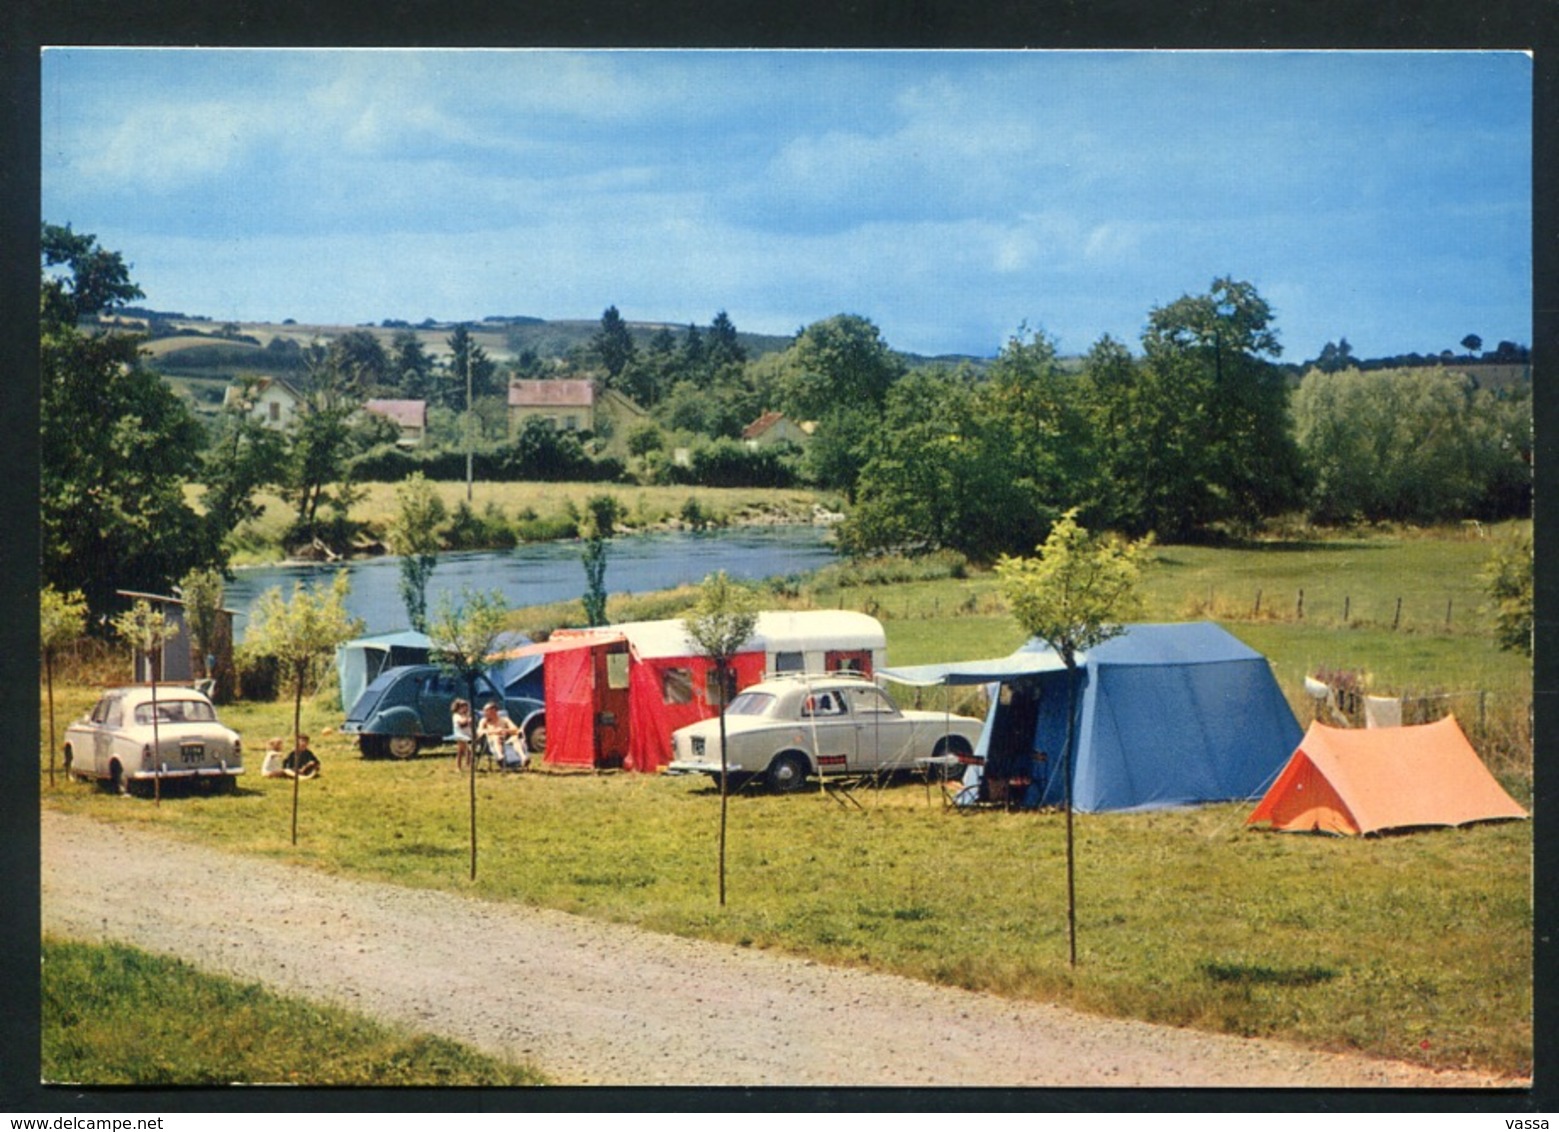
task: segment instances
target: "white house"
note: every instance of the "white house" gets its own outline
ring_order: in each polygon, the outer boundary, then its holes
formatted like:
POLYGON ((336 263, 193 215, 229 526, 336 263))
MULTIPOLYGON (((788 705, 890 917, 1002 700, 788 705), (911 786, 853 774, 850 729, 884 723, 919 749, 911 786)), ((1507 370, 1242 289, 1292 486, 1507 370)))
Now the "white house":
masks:
POLYGON ((798 424, 778 411, 767 411, 743 430, 742 439, 749 449, 756 449, 779 443, 786 442, 800 446, 805 444, 811 434, 810 422, 798 424))
POLYGON ((297 419, 308 411, 305 396, 287 381, 281 378, 261 377, 251 383, 229 386, 224 393, 223 408, 227 409, 247 404, 249 413, 267 427, 283 431, 289 429, 297 419))

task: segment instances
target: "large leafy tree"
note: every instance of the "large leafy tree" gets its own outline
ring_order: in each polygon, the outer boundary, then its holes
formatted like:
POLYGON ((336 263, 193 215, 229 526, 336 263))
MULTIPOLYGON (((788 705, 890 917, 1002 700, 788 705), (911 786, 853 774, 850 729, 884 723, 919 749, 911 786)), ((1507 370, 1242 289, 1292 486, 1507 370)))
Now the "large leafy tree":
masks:
POLYGON ((808 453, 808 472, 819 485, 844 491, 853 501, 859 475, 869 456, 868 440, 880 426, 889 391, 907 369, 882 338, 878 327, 860 315, 840 314, 805 327, 780 363, 776 363, 780 406, 793 420, 818 422, 808 453))
POLYGON ((183 401, 141 363, 140 338, 114 327, 91 325, 98 316, 141 295, 119 254, 101 249, 93 236, 46 224, 42 229, 40 307, 41 555, 44 580, 62 590, 82 592, 93 614, 106 614, 113 607, 115 589, 163 590, 192 567, 220 562, 221 542, 186 500, 185 487, 198 476, 204 438, 201 427, 183 401))
POLYGON ((1222 276, 1202 295, 1188 295, 1151 311, 1143 342, 1148 364, 1140 373, 1150 387, 1136 403, 1140 416, 1127 459, 1152 461, 1138 466, 1133 475, 1149 486, 1132 526, 1179 538, 1221 520, 1247 525, 1297 502, 1303 485, 1302 465, 1289 428, 1287 380, 1274 363, 1281 351, 1270 307, 1251 284, 1222 276))
POLYGON ((1465 377, 1436 369, 1326 372, 1313 370, 1301 381, 1294 407, 1296 437, 1313 476, 1307 499, 1310 515, 1325 523, 1357 518, 1434 523, 1480 513, 1492 517, 1524 513, 1530 488, 1530 415, 1524 399, 1501 399, 1475 388, 1465 377))
POLYGON ((1006 516, 1007 538, 989 545, 999 550, 1018 551, 1033 546, 1064 507, 1093 497, 1095 486, 1093 442, 1083 398, 1086 388, 1080 378, 1062 371, 1054 340, 1042 332, 1021 330, 1004 347, 992 367, 990 381, 983 391, 987 414, 993 421, 991 442, 1001 446, 1009 466, 1015 506, 1006 516))
POLYGON ((1092 521, 1106 525, 1134 526, 1134 517, 1140 513, 1142 483, 1134 476, 1127 478, 1129 457, 1142 455, 1136 429, 1146 415, 1139 401, 1148 393, 1137 363, 1126 346, 1107 334, 1094 343, 1085 359, 1081 382, 1087 429, 1095 455, 1090 502, 1083 510, 1092 521))
POLYGON ((259 488, 282 482, 286 441, 281 433, 264 425, 252 411, 260 379, 251 376, 240 379, 236 393, 224 406, 213 426, 201 473, 206 488, 203 500, 207 522, 215 537, 224 537, 244 522, 259 518, 265 507, 255 499, 259 488))
POLYGON ((839 314, 804 327, 790 350, 793 364, 785 375, 784 408, 793 418, 820 420, 840 408, 856 408, 879 412, 885 405, 889 389, 907 371, 902 361, 891 351, 877 327, 868 319, 854 314, 839 314))
POLYGON ((347 376, 351 384, 364 398, 395 393, 391 361, 377 336, 369 330, 358 329, 347 332, 332 340, 328 348, 337 372, 347 376))
POLYGON ((306 542, 320 536, 320 509, 341 496, 338 488, 333 494, 333 487, 344 482, 352 429, 349 418, 357 406, 352 385, 335 367, 333 359, 323 353, 312 356, 307 409, 289 432, 281 482, 283 499, 294 507, 295 517, 290 536, 293 540, 306 542))
POLYGON ((953 548, 982 561, 1036 544, 1056 512, 1035 497, 1031 478, 1025 476, 1012 419, 997 410, 989 388, 979 388, 963 375, 923 371, 909 374, 890 392, 881 428, 871 430, 865 445, 869 455, 860 473, 856 505, 840 528, 840 544, 852 554, 953 548))

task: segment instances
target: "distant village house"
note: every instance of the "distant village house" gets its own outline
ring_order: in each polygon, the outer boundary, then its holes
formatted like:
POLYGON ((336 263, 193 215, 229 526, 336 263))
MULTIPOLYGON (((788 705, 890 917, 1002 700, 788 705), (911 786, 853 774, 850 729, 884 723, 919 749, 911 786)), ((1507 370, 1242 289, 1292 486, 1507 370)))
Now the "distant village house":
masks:
POLYGON ((557 379, 553 380, 511 380, 508 391, 508 425, 511 439, 517 437, 529 419, 540 418, 558 430, 572 432, 593 432, 595 427, 596 397, 594 382, 584 379, 557 379))
POLYGON ((294 422, 307 411, 306 399, 300 391, 282 378, 262 377, 253 382, 230 386, 224 391, 223 410, 240 408, 247 402, 249 414, 264 426, 281 431, 289 430, 294 422))
POLYGON ((517 438, 529 419, 540 418, 559 431, 591 433, 599 437, 624 435, 628 427, 648 418, 649 414, 631 399, 617 390, 600 390, 588 379, 511 380, 508 392, 508 425, 511 440, 517 438))
POLYGON ((781 443, 789 443, 801 447, 809 439, 812 431, 811 422, 798 423, 791 420, 782 413, 768 410, 743 430, 742 439, 748 448, 753 450, 781 443))
POLYGON ((370 399, 364 402, 363 410, 385 417, 397 426, 400 432, 397 444, 407 447, 415 447, 421 444, 426 436, 427 424, 427 405, 425 400, 399 399, 370 399))

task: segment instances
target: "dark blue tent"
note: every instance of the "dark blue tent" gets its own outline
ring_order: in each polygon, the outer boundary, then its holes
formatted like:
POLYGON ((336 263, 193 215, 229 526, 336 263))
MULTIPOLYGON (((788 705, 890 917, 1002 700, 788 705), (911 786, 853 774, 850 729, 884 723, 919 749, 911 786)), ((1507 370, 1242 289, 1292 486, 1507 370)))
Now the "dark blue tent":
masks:
POLYGON ((425 634, 408 629, 362 637, 339 646, 337 650, 337 670, 343 710, 350 711, 365 688, 387 668, 427 663, 432 642, 425 634))
MULTIPOLYGON (((1149 809, 1260 797, 1302 739, 1302 732, 1264 657, 1215 624, 1205 623, 1133 624, 1123 634, 1079 656, 1074 806, 1083 812, 1149 809)), ((1042 642, 1032 641, 1011 655, 993 660, 884 670, 889 678, 912 684, 989 684, 997 687, 976 754, 985 761, 985 774, 1022 782, 1027 805, 1057 805, 1066 799, 1062 761, 1066 735, 1067 673, 1058 655, 1042 642)))
POLYGON ((507 698, 528 698, 540 702, 544 700, 543 668, 544 656, 538 655, 514 656, 510 654, 532 643, 528 636, 514 631, 499 635, 494 644, 495 659, 488 672, 507 698))

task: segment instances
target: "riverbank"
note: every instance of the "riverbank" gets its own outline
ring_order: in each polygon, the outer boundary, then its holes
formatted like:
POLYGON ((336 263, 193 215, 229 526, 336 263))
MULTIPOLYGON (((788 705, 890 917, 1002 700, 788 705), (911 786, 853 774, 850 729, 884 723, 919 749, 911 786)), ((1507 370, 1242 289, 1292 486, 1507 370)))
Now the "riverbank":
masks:
MULTIPOLYGON (((516 546, 572 540, 578 537, 578 522, 591 500, 604 495, 617 501, 619 534, 671 533, 730 528, 790 526, 830 526, 844 518, 840 500, 804 489, 732 488, 620 485, 588 483, 477 482, 468 493, 465 483, 433 482, 433 487, 449 516, 440 535, 446 551, 505 550, 516 546)), ((282 542, 293 513, 281 497, 267 492, 257 495, 261 516, 241 526, 233 538, 232 567, 304 565, 330 561, 360 561, 385 555, 385 534, 396 511, 395 483, 358 484, 361 494, 349 511, 340 540, 307 553, 288 553, 282 542)))
MULTIPOLYGON (((755 582, 766 578, 802 576, 838 560, 829 526, 807 524, 745 524, 704 531, 682 530, 649 531, 608 540, 604 584, 608 595, 639 594, 697 584, 708 574, 723 570, 734 579, 755 582)), ((438 554, 427 587, 429 609, 466 591, 500 594, 510 610, 562 602, 571 603, 574 623, 582 615, 577 601, 588 585, 581 562, 581 545, 575 541, 547 541, 483 551, 451 551, 438 554)), ((298 582, 312 584, 342 568, 349 573, 348 612, 363 620, 367 634, 404 628, 408 621, 400 589, 400 559, 392 556, 368 556, 336 563, 302 562, 257 565, 236 571, 225 588, 224 605, 245 614, 266 590, 276 588, 288 594, 298 582)), ((245 622, 240 618, 237 630, 241 641, 245 622)))

